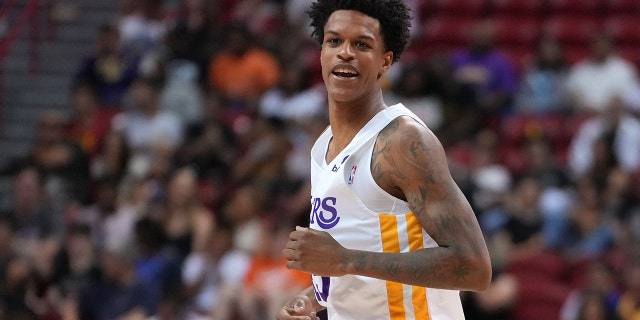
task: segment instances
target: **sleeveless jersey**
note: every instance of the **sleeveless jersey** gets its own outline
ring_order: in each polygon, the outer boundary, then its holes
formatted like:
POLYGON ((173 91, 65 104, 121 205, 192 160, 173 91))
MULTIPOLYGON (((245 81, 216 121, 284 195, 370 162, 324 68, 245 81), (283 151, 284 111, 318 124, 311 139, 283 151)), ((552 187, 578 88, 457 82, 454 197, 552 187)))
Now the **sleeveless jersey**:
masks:
MULTIPOLYGON (((311 199, 310 228, 328 232, 343 246, 350 249, 378 252, 398 253, 414 251, 429 247, 438 247, 435 242, 424 230, 406 202, 390 195, 377 185, 372 176, 370 168, 372 154, 378 133, 394 119, 400 116, 409 116, 424 125, 421 120, 400 103, 380 111, 360 130, 348 145, 330 163, 326 163, 326 153, 332 134, 330 126, 317 140, 311 151, 311 199)), ((427 288, 355 275, 347 275, 340 277, 323 277, 312 275, 317 301, 327 308, 329 320, 378 320, 433 319, 437 320, 464 319, 458 291, 427 288)))

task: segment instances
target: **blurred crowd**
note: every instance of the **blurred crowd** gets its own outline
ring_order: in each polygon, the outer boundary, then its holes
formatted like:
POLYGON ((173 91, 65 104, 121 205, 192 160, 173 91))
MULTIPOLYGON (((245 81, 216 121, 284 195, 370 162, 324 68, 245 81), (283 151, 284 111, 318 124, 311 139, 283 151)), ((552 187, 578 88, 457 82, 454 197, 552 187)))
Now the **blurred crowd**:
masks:
MULTIPOLYGON (((188 319, 268 319, 295 293, 311 284, 309 275, 287 270, 280 252, 295 225, 308 225, 310 146, 328 123, 325 93, 320 73, 318 45, 311 39, 305 12, 311 0, 120 0, 116 20, 102 26, 93 51, 77 64, 67 112, 44 112, 30 151, 1 170, 14 179, 12 193, 0 198, 0 319, 188 319)), ((451 51, 425 50, 429 46, 414 45, 384 79, 386 104, 403 103, 421 117, 439 137, 447 151, 452 174, 472 204, 489 245, 494 272, 492 287, 481 293, 462 293, 467 319, 640 320, 640 90, 635 63, 617 55, 615 38, 603 30, 592 35, 589 54, 570 64, 564 57, 563 44, 552 36, 540 32, 526 59, 514 61, 501 51, 490 16, 476 20, 465 44, 451 51)), ((415 9, 414 42, 420 45, 424 17, 418 0, 407 2, 415 9)))

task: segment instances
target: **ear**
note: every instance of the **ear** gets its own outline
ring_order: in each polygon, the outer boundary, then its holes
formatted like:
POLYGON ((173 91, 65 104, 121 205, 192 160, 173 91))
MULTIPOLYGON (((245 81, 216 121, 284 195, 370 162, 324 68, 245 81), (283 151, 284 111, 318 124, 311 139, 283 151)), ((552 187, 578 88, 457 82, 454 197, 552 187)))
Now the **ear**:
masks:
POLYGON ((386 51, 383 56, 383 63, 377 77, 379 79, 388 71, 391 66, 393 62, 393 52, 391 51, 386 51))

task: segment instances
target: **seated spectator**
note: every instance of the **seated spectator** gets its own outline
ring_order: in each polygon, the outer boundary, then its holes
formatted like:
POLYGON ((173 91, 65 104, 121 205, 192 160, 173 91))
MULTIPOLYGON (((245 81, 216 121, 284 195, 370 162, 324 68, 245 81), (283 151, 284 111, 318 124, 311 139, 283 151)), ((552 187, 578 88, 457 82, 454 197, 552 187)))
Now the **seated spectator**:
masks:
POLYGON ((572 106, 577 112, 589 114, 606 112, 613 100, 625 95, 634 88, 638 80, 635 68, 628 62, 616 55, 613 37, 605 33, 597 33, 591 41, 591 57, 579 62, 571 68, 566 84, 572 106))
POLYGON ((159 300, 159 296, 152 286, 141 281, 137 278, 135 268, 135 255, 130 245, 122 248, 106 248, 101 258, 101 263, 104 280, 97 285, 90 288, 79 297, 78 309, 76 317, 80 319, 94 319, 98 320, 119 319, 126 319, 130 317, 134 319, 143 319, 154 314, 159 300))
POLYGON ((608 249, 613 245, 614 235, 613 222, 605 217, 599 192, 600 192, 596 183, 588 178, 585 178, 578 182, 576 189, 577 194, 574 202, 575 204, 569 215, 569 222, 564 233, 564 241, 563 246, 564 252, 568 259, 573 260, 580 260, 600 257, 608 249))
POLYGON ((633 265, 633 261, 624 272, 624 279, 625 289, 621 297, 617 306, 617 315, 622 320, 637 320, 640 316, 640 266, 637 262, 633 265))
POLYGON ((14 178, 13 183, 13 191, 11 197, 12 200, 4 210, 4 213, 14 226, 15 230, 13 235, 12 244, 17 252, 28 255, 33 255, 39 243, 40 239, 52 236, 57 237, 60 241, 63 233, 62 213, 53 208, 44 189, 42 178, 34 167, 25 167, 18 172, 14 178))
POLYGON ((59 268, 58 273, 57 286, 63 296, 78 299, 81 294, 98 284, 101 278, 98 258, 96 254, 96 248, 94 247, 93 236, 90 227, 86 225, 73 225, 69 229, 62 249, 58 257, 59 268))
POLYGON ((99 147, 98 151, 91 164, 91 174, 93 178, 97 180, 106 179, 121 179, 127 172, 131 152, 125 139, 124 133, 114 130, 110 130, 105 136, 102 143, 99 147))
POLYGON ((282 256, 282 248, 288 239, 288 234, 291 228, 285 225, 279 224, 273 227, 266 221, 262 226, 261 238, 256 252, 251 262, 243 287, 238 297, 240 310, 243 319, 250 320, 262 319, 264 314, 274 314, 292 296, 311 285, 311 280, 308 274, 286 268, 286 260, 282 256))
POLYGON ((238 310, 234 310, 235 299, 238 295, 243 283, 250 264, 250 256, 245 252, 234 247, 232 243, 233 236, 231 227, 222 224, 215 229, 205 251, 191 253, 184 262, 182 270, 182 278, 187 300, 187 318, 192 319, 228 319, 238 310))
POLYGON ((281 120, 274 118, 266 119, 262 118, 258 118, 249 132, 245 135, 239 138, 238 144, 247 146, 248 150, 238 158, 232 170, 232 180, 241 183, 251 181, 265 192, 269 192, 278 187, 278 183, 284 175, 287 157, 290 147, 289 141, 286 134, 287 124, 281 120))
POLYGON ((122 107, 123 99, 128 88, 137 76, 139 60, 135 55, 125 52, 120 49, 120 33, 116 28, 110 25, 104 25, 101 29, 97 44, 96 52, 83 60, 74 77, 74 82, 88 82, 96 89, 101 105, 108 107, 113 107, 117 108, 122 107))
POLYGON ((543 36, 537 41, 533 63, 526 70, 521 81, 521 86, 516 96, 515 105, 517 112, 524 114, 533 114, 556 113, 565 110, 567 102, 565 83, 567 76, 567 67, 565 63, 561 46, 555 39, 549 36, 543 36))
POLYGON ((570 145, 568 155, 568 166, 572 174, 577 177, 591 172, 605 176, 612 167, 619 166, 625 170, 631 172, 640 168, 640 121, 628 112, 623 100, 619 97, 614 96, 602 113, 587 120, 580 126, 570 145))
POLYGON ((31 147, 26 159, 21 160, 32 165, 41 173, 42 182, 47 192, 55 201, 52 205, 58 210, 64 210, 69 203, 77 201, 82 202, 87 200, 88 192, 89 164, 87 157, 78 144, 66 138, 64 132, 64 121, 62 115, 54 111, 47 111, 41 117, 36 134, 36 138, 31 147))
POLYGON ((603 261, 596 260, 587 265, 585 278, 579 286, 566 300, 563 307, 560 320, 570 320, 593 319, 614 320, 615 311, 620 295, 616 277, 613 270, 603 261))
POLYGON ((194 63, 184 60, 170 60, 165 70, 166 80, 159 97, 159 103, 162 109, 177 115, 185 125, 194 125, 202 121, 204 113, 204 95, 198 83, 199 71, 194 63))
POLYGON ((127 147, 132 151, 129 166, 130 173, 139 176, 151 175, 156 176, 161 176, 167 172, 170 166, 170 162, 183 138, 183 124, 177 116, 160 108, 158 99, 160 84, 157 80, 148 78, 138 78, 131 87, 131 109, 117 116, 114 120, 114 130, 123 134, 127 147))
POLYGON ((310 80, 305 70, 300 67, 292 66, 283 71, 282 77, 278 86, 267 91, 262 97, 260 103, 260 113, 264 118, 275 117, 286 121, 299 122, 307 121, 317 115, 325 112, 326 99, 325 94, 325 89, 318 86, 310 87, 310 80))
POLYGON ((219 10, 220 3, 201 0, 190 0, 186 1, 181 1, 177 14, 176 21, 168 31, 165 37, 165 41, 169 51, 170 59, 180 61, 187 61, 192 63, 196 66, 198 83, 204 84, 207 68, 211 53, 220 50, 223 45, 221 28, 215 28, 214 23, 221 23, 210 14, 213 12, 220 14, 223 10, 219 10))
POLYGON ((430 80, 430 71, 426 65, 418 64, 404 65, 398 80, 394 85, 391 93, 385 95, 386 104, 390 105, 398 103, 402 103, 411 110, 424 121, 431 130, 439 130, 442 124, 444 119, 441 100, 435 94, 433 86, 430 80))
POLYGON ((167 30, 164 20, 163 2, 159 0, 137 0, 133 10, 124 16, 120 17, 118 25, 119 32, 122 36, 121 43, 125 49, 142 55, 146 52, 159 46, 167 30))
POLYGON ((163 228, 168 238, 170 244, 182 259, 192 252, 201 252, 205 250, 215 227, 215 219, 211 211, 202 205, 198 197, 197 189, 198 183, 197 177, 195 173, 191 168, 186 167, 177 170, 170 178, 167 188, 165 205, 162 218, 163 228))
POLYGON ((33 311, 27 303, 27 296, 31 286, 33 285, 33 268, 28 259, 22 256, 15 256, 9 260, 6 268, 2 274, 0 274, 1 279, 0 284, 0 314, 3 319, 30 320, 36 317, 33 311))
POLYGON ((507 58, 495 48, 495 29, 491 20, 481 20, 472 28, 469 46, 455 53, 451 60, 454 77, 459 86, 460 103, 477 112, 486 115, 497 115, 508 110, 511 105, 511 101, 517 86, 517 81, 513 67, 507 58))
POLYGON ((73 87, 71 95, 72 108, 73 112, 71 119, 67 122, 65 130, 70 140, 78 144, 86 155, 93 159, 97 155, 98 151, 111 127, 111 120, 115 113, 113 110, 101 107, 93 87, 86 83, 79 83, 73 87))
POLYGON ((208 83, 211 89, 218 91, 226 99, 240 112, 256 107, 257 99, 266 91, 277 84, 280 77, 280 68, 276 59, 268 52, 256 46, 246 26, 241 24, 232 26, 229 30, 223 51, 212 58, 208 75, 208 83))
POLYGON ((135 268, 137 277, 140 281, 149 285, 155 290, 156 294, 163 298, 178 290, 180 281, 180 261, 178 256, 174 250, 167 246, 167 238, 162 226, 159 222, 146 218, 142 218, 135 223, 134 230, 135 246, 138 253, 135 268))

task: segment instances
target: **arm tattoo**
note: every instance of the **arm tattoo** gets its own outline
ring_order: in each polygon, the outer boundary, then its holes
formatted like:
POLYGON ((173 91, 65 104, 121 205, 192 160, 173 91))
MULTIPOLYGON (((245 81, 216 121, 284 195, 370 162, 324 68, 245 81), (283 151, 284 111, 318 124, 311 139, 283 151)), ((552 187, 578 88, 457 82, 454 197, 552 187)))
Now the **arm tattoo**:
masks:
POLYGON ((353 261, 355 270, 359 272, 360 272, 365 269, 367 264, 368 258, 366 252, 356 251, 352 256, 353 261))

